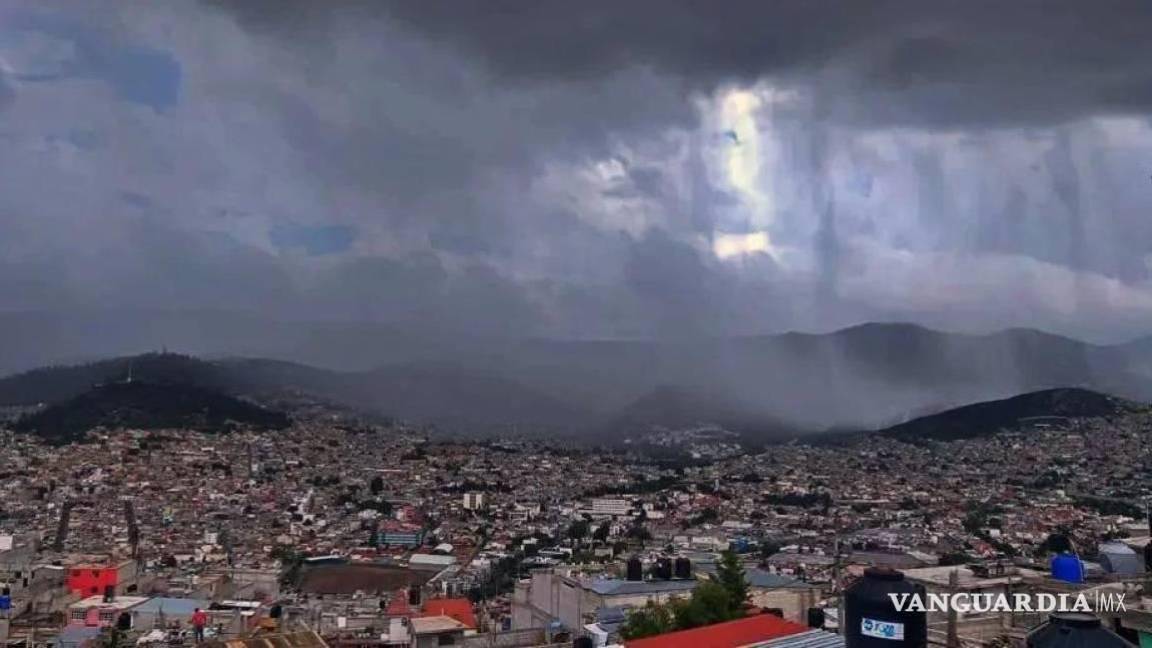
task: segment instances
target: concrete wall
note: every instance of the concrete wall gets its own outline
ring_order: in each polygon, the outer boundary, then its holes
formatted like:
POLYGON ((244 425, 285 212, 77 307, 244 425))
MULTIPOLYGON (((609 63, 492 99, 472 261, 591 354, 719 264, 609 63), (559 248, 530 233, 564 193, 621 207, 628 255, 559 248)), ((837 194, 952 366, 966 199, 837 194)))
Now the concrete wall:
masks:
POLYGON ((526 583, 517 583, 513 598, 512 611, 513 629, 547 627, 551 621, 558 620, 571 630, 577 631, 591 621, 596 609, 603 607, 643 607, 650 602, 664 603, 675 596, 688 597, 690 592, 667 592, 612 596, 603 596, 582 587, 573 579, 566 578, 546 570, 532 572, 530 580, 526 583))
POLYGON ((807 623, 807 609, 815 606, 818 599, 818 592, 814 588, 799 588, 753 589, 750 594, 750 602, 757 607, 768 608, 778 608, 782 610, 785 619, 803 624, 807 623))
POLYGON ((538 571, 532 573, 529 584, 518 583, 513 598, 513 629, 518 630, 522 629, 546 627, 554 620, 559 620, 570 629, 578 629, 584 625, 584 616, 592 614, 601 603, 598 596, 585 590, 573 581, 559 576, 549 571, 538 571))
POLYGON ((536 646, 546 643, 546 634, 544 628, 528 628, 490 634, 479 634, 465 637, 461 645, 467 648, 515 648, 523 646, 536 646))

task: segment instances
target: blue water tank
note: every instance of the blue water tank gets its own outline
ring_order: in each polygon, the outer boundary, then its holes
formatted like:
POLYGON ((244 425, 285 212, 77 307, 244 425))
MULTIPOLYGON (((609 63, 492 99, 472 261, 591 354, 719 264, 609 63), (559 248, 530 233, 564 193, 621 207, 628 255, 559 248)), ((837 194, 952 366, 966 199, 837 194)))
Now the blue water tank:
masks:
POLYGON ((1084 566, 1081 560, 1077 556, 1067 553, 1062 553, 1053 557, 1050 564, 1051 568, 1051 575, 1054 579, 1070 583, 1080 583, 1084 582, 1084 566))

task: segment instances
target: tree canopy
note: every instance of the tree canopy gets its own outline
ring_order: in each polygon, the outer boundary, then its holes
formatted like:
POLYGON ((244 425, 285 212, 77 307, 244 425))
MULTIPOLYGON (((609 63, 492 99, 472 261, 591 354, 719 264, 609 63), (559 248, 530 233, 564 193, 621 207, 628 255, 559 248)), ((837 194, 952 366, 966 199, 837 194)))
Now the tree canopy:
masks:
POLYGON ((748 586, 743 568, 737 556, 731 552, 723 552, 716 579, 702 582, 695 588, 688 599, 674 598, 662 605, 651 602, 643 608, 631 612, 621 630, 621 635, 625 640, 629 640, 715 624, 745 616, 744 603, 748 594, 748 586))

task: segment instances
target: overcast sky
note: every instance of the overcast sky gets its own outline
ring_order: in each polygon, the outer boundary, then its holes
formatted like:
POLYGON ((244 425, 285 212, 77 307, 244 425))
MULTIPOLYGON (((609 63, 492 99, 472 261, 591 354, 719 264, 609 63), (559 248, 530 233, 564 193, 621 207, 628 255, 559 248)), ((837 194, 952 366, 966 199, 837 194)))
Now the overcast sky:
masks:
POLYGON ((118 2, 0 2, 0 309, 69 312, 97 308, 253 310, 284 319, 372 320, 553 337, 669 337, 831 329, 869 320, 907 320, 960 331, 1025 326, 1105 340, 1152 333, 1152 5, 1148 0, 846 1, 501 0, 118 2))

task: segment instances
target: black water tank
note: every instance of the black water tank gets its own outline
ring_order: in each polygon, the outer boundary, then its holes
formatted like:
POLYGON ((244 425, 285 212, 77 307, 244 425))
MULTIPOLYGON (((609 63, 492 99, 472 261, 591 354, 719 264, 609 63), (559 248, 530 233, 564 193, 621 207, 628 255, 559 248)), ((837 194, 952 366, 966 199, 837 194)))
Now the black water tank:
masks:
POLYGON ((638 557, 631 557, 626 564, 626 578, 630 581, 643 581, 643 565, 641 561, 638 557))
POLYGON ((662 557, 658 559, 656 567, 656 577, 662 580, 670 580, 672 577, 672 562, 670 558, 662 557))
POLYGON ((1090 614, 1082 613, 1056 613, 1049 616, 1049 621, 1027 635, 1026 645, 1030 648, 1079 648, 1083 647, 1100 648, 1133 648, 1134 645, 1113 632, 1103 627, 1100 619, 1090 614))
POLYGON ((688 579, 692 578, 692 567, 691 560, 685 557, 678 557, 675 561, 675 577, 679 579, 688 579))
POLYGON ((844 631, 846 648, 922 648, 927 645, 927 616, 925 612, 898 612, 889 594, 904 594, 925 596, 925 588, 905 580, 903 573, 887 568, 872 567, 864 571, 864 576, 847 589, 844 595, 845 620, 844 631))
POLYGON ((115 585, 107 585, 104 587, 103 600, 104 603, 112 603, 115 599, 115 585))
POLYGON ((826 622, 826 615, 823 608, 815 607, 807 609, 807 625, 811 628, 822 629, 826 622))
POLYGON ((408 591, 408 602, 411 607, 419 607, 421 604, 421 592, 420 588, 414 585, 410 585, 408 591))
POLYGON ((594 642, 592 638, 586 636, 582 636, 575 639, 573 643, 573 648, 594 648, 594 642))

